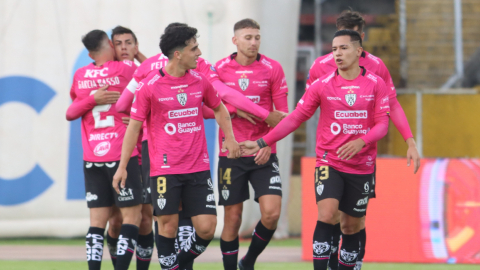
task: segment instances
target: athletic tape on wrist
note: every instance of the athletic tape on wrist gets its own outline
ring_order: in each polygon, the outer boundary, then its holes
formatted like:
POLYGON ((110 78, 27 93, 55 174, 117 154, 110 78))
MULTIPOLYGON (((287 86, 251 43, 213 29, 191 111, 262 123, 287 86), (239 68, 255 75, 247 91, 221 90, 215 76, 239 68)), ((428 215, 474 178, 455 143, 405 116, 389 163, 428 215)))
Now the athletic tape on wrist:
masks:
POLYGON ((258 145, 260 148, 264 148, 264 147, 268 146, 264 140, 265 139, 261 138, 256 141, 258 145))

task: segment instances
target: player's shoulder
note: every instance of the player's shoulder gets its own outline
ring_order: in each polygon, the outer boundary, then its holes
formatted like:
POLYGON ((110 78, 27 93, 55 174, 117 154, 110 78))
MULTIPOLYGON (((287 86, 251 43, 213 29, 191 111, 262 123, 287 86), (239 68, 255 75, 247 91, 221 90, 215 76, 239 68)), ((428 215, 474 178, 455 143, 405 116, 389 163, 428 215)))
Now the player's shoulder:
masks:
POLYGON ((313 65, 335 65, 334 60, 333 52, 330 53, 319 57, 315 60, 313 65))
POLYGON ((365 56, 364 56, 368 61, 377 65, 378 66, 385 66, 384 62, 378 57, 368 52, 364 51, 365 56))
POLYGON ((321 91, 325 86, 330 84, 333 83, 333 79, 335 75, 336 71, 337 70, 333 71, 332 71, 317 79, 312 83, 308 89, 308 91, 312 90, 317 91, 321 91))
POLYGON ((282 68, 281 64, 277 61, 262 54, 257 54, 259 55, 259 59, 258 60, 263 66, 273 70, 279 69, 283 69, 282 68))
POLYGON ((233 54, 230 55, 221 59, 215 63, 214 68, 218 70, 221 70, 225 68, 234 58, 233 54))
POLYGON ((137 87, 136 91, 138 91, 145 88, 146 89, 150 89, 150 87, 154 86, 157 84, 161 83, 162 79, 164 76, 161 75, 161 71, 157 70, 158 71, 153 71, 149 73, 146 77, 139 82, 137 87))
POLYGON ((190 69, 187 74, 189 81, 192 81, 192 83, 199 82, 208 82, 208 79, 206 75, 202 73, 195 70, 190 69))
POLYGON ((385 84, 384 80, 378 75, 372 71, 370 70, 364 70, 365 74, 364 75, 365 78, 370 81, 377 85, 380 84, 385 84))

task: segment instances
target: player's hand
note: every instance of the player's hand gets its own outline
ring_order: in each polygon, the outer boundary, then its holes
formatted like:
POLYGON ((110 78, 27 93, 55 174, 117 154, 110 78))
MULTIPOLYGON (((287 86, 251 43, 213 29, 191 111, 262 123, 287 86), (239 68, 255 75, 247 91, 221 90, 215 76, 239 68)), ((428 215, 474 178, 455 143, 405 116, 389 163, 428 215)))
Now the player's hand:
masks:
POLYGON ((223 144, 222 146, 222 150, 224 153, 227 149, 229 151, 227 155, 227 158, 235 159, 240 157, 241 155, 240 147, 237 141, 233 139, 226 139, 223 144))
POLYGON ((256 153, 260 150, 260 148, 257 143, 258 142, 252 141, 247 141, 249 140, 242 142, 241 141, 240 145, 242 156, 247 156, 252 155, 256 153))
POLYGON ((255 119, 260 120, 260 119, 253 115, 241 110, 237 108, 237 116, 241 118, 243 118, 247 120, 251 123, 255 125, 256 125, 255 119))
POLYGON ((347 143, 340 147, 337 151, 338 157, 342 160, 344 159, 349 160, 360 151, 365 146, 365 142, 360 138, 355 140, 354 140, 347 143))
POLYGON ((281 120, 287 116, 287 113, 275 110, 271 112, 270 112, 268 116, 265 120, 269 127, 275 127, 281 120))
POLYGON ((414 174, 416 174, 420 166, 420 156, 417 149, 415 142, 412 137, 411 139, 407 139, 407 143, 409 146, 407 152, 407 166, 410 166, 411 162, 412 159, 414 163, 414 174))
POLYGON ((122 117, 122 121, 124 124, 128 126, 130 119, 130 117, 122 117))
POLYGON ((270 145, 259 150, 254 160, 257 165, 262 165, 266 163, 267 163, 270 158, 271 154, 271 149, 270 145))
POLYGON ((109 91, 106 89, 110 86, 107 85, 100 88, 95 92, 94 97, 95 101, 98 105, 111 104, 115 103, 120 97, 120 92, 114 91, 109 91))
POLYGON ((116 194, 120 194, 120 191, 119 184, 122 189, 125 188, 125 184, 127 177, 127 173, 126 169, 124 169, 118 168, 113 178, 113 180, 112 185, 115 190, 118 193, 116 194))

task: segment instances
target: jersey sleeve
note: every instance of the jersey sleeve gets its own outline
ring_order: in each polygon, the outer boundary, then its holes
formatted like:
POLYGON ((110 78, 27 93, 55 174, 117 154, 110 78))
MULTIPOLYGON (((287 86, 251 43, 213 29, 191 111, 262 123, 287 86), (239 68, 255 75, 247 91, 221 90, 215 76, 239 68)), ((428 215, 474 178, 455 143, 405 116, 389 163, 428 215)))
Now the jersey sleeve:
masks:
POLYGON ((136 64, 133 62, 128 60, 124 60, 120 63, 122 63, 123 70, 122 71, 122 75, 130 81, 132 78, 137 68, 136 64))
POLYGON ((320 65, 315 59, 315 61, 312 65, 309 71, 307 78, 306 87, 306 91, 313 83, 313 82, 322 76, 319 71, 320 67, 318 66, 320 65))
POLYGON ((149 69, 147 72, 147 62, 149 61, 144 61, 135 71, 133 75, 133 79, 138 83, 140 82, 147 77, 149 69))
POLYGON ((310 90, 306 92, 303 96, 299 101, 297 105, 296 110, 298 110, 303 114, 309 118, 314 114, 317 109, 321 104, 321 101, 320 96, 324 86, 322 83, 317 80, 311 86, 310 90))
POLYGON ((216 71, 215 67, 212 65, 206 60, 202 58, 201 60, 199 59, 198 65, 196 70, 201 73, 213 84, 214 81, 218 81, 219 79, 218 73, 216 71))
POLYGON ((375 109, 374 120, 375 124, 373 128, 365 135, 361 137, 367 145, 376 142, 382 138, 387 134, 388 130, 388 123, 389 119, 388 117, 390 110, 388 93, 387 92, 387 88, 382 78, 377 78, 377 81, 375 95, 375 109))
POLYGON ((137 94, 135 99, 132 105, 130 115, 131 118, 138 121, 145 121, 145 120, 150 112, 151 108, 150 90, 148 84, 147 86, 148 81, 143 80, 139 84, 136 91, 137 94))
POLYGON ((70 95, 72 102, 76 99, 76 91, 78 83, 77 80, 77 74, 78 70, 77 73, 76 71, 73 77, 72 85, 71 86, 70 95))
POLYGON ((396 90, 392 79, 387 67, 386 66, 381 59, 378 60, 380 61, 378 73, 377 75, 381 77, 384 81, 388 90, 387 93, 390 98, 392 98, 396 97, 396 90))
POLYGON ((203 101, 207 107, 213 109, 217 107, 221 104, 221 100, 218 94, 218 93, 210 82, 204 79, 203 82, 205 89, 203 99, 203 101))
POLYGON ((288 88, 285 75, 283 69, 280 64, 274 65, 274 67, 271 79, 272 81, 271 85, 272 99, 275 106, 275 109, 283 112, 288 113, 288 97, 287 99, 288 92, 288 88))

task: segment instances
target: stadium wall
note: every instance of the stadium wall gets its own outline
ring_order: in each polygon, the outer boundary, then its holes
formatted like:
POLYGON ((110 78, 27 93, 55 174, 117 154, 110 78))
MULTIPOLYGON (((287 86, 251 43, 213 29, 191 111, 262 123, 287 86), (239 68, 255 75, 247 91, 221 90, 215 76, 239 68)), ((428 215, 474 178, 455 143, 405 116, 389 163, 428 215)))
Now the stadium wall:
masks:
MULTIPOLYGON (((69 91, 73 74, 76 69, 91 62, 81 42, 81 36, 94 29, 110 30, 119 24, 131 28, 138 37, 141 51, 147 56, 157 55, 160 32, 171 22, 185 22, 199 29, 199 43, 205 59, 215 62, 236 50, 231 41, 234 22, 247 17, 255 19, 261 24, 263 43, 260 52, 280 62, 284 69, 290 89, 294 89, 294 75, 300 1, 283 0, 235 0, 229 1, 213 0, 197 1, 193 0, 173 1, 162 0, 126 1, 91 0, 85 1, 19 1, 0 1, 0 49, 2 53, 0 67, 0 237, 47 236, 67 237, 84 235, 88 227, 88 211, 84 197, 80 128, 79 122, 66 122, 65 113, 70 103, 69 91)), ((290 175, 291 137, 287 137, 278 146, 286 200, 288 196, 288 179, 290 175)), ((247 232, 259 219, 258 207, 253 203, 247 203, 242 230, 247 232)), ((212 170, 216 168, 216 156, 215 123, 205 122, 211 158, 212 170)), ((278 230, 280 236, 287 234, 288 223, 285 217, 278 230)), ((223 224, 223 209, 219 208, 217 232, 221 231, 223 224)), ((293 94, 289 97, 290 107, 293 108, 293 94)))
MULTIPOLYGON (((406 167, 406 158, 378 158, 377 162, 376 183, 376 198, 369 201, 366 220, 367 239, 365 261, 371 262, 466 263, 479 264, 480 260, 478 256, 480 249, 480 180, 480 159, 423 159, 420 171, 414 174, 412 168, 406 167)), ((315 201, 314 178, 315 158, 304 157, 302 161, 302 259, 312 260, 312 238, 317 218, 317 213, 315 201)))

